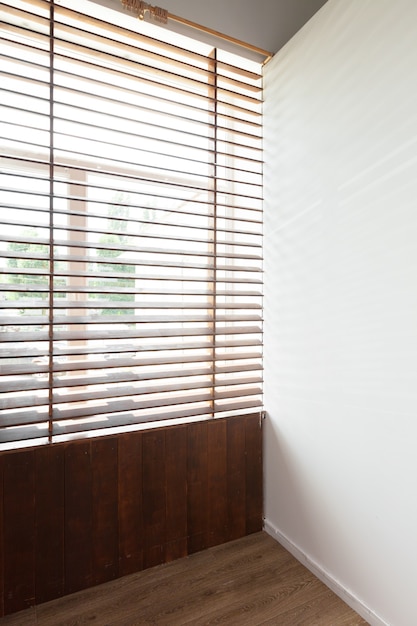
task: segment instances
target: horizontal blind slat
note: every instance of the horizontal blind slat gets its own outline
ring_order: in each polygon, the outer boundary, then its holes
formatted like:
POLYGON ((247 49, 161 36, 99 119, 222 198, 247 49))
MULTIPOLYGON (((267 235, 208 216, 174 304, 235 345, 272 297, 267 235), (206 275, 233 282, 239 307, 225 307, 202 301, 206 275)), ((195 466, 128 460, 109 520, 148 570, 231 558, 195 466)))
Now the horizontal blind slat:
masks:
POLYGON ((3 349, 0 359, 0 447, 15 443, 42 442, 173 420, 203 419, 258 410, 262 405, 262 106, 261 77, 252 64, 220 54, 216 61, 206 46, 185 49, 140 33, 141 25, 121 18, 120 24, 108 24, 93 3, 84 2, 76 11, 68 0, 55 4, 54 42, 50 53, 49 1, 10 0, 0 32, 4 34, 0 136, 1 163, 0 184, 2 271, 0 286, 3 309, 0 326, 3 349))

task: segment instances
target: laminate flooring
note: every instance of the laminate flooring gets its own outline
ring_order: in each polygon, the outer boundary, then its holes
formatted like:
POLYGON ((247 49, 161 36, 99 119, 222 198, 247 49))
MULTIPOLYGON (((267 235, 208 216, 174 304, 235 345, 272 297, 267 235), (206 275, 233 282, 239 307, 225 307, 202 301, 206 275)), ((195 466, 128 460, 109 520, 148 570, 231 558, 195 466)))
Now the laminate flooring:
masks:
POLYGON ((0 619, 0 626, 131 626, 151 624, 169 626, 207 626, 217 624, 243 626, 359 626, 367 623, 266 533, 260 532, 214 548, 61 598, 0 619))

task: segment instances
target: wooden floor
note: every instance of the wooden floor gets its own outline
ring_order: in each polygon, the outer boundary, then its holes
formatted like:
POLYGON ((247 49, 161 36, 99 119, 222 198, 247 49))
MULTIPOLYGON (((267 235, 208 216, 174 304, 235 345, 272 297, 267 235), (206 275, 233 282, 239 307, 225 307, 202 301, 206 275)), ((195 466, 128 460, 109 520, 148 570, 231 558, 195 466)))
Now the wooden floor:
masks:
POLYGON ((170 563, 152 568, 0 619, 0 626, 77 626, 83 624, 102 626, 129 626, 150 624, 176 626, 189 625, 194 626, 216 624, 243 626, 271 625, 280 626, 359 626, 367 623, 346 605, 266 533, 257 533, 249 536, 170 563))

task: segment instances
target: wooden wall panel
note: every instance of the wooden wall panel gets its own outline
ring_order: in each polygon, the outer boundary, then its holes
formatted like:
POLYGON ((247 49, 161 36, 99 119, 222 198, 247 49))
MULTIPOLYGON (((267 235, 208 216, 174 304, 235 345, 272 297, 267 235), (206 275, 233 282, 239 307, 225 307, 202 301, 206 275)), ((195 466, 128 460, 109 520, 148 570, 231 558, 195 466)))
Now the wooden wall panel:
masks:
POLYGON ((4 494, 3 483, 3 477, 4 457, 0 457, 0 617, 4 616, 4 535, 3 530, 4 526, 3 517, 3 498, 4 494))
POLYGON ((71 593, 94 585, 92 556, 93 528, 92 483, 91 454, 91 441, 82 442, 67 447, 65 451, 65 524, 64 528, 65 536, 65 593, 71 593))
POLYGON ((14 612, 35 604, 204 549, 262 529, 262 442, 259 415, 221 419, 64 443, 21 451, 0 453, 0 615, 14 612))
POLYGON ((252 418, 245 418, 245 431, 246 443, 245 447, 246 465, 246 535, 262 530, 262 515, 263 501, 262 484, 263 478, 262 471, 262 438, 260 417, 258 420, 252 418))
POLYGON ((100 584, 116 578, 118 574, 118 454, 117 441, 113 438, 99 438, 91 443, 92 459, 92 509, 93 513, 92 534, 93 538, 92 549, 92 567, 94 584, 100 584))
POLYGON ((207 545, 212 546, 224 543, 227 539, 228 530, 227 509, 227 443, 226 434, 227 432, 225 420, 213 420, 207 424, 208 470, 207 474, 208 478, 207 490, 208 494, 208 516, 207 545))
POLYGON ((188 463, 187 472, 187 513, 188 535, 188 554, 202 550, 207 547, 208 543, 207 537, 208 523, 208 447, 207 422, 200 422, 188 425, 187 450, 187 459, 188 463))
POLYGON ((165 558, 166 528, 166 475, 165 446, 165 429, 156 429, 143 433, 143 479, 142 483, 143 495, 143 520, 144 542, 144 567, 150 567, 164 562, 165 558))
POLYGON ((245 417, 239 417, 232 420, 227 420, 227 467, 228 469, 226 478, 227 488, 228 520, 228 540, 233 540, 245 536, 246 532, 246 454, 245 417))
POLYGON ((35 590, 37 603, 47 601, 62 596, 64 592, 64 449, 61 445, 37 449, 35 455, 35 590))
POLYGON ((35 526, 34 451, 22 451, 4 457, 4 515, 3 522, 4 544, 4 614, 12 613, 27 608, 35 602, 35 526))
POLYGON ((121 435, 118 439, 118 511, 119 533, 118 539, 119 547, 119 576, 127 575, 143 569, 143 509, 142 486, 142 432, 137 432, 121 435))
POLYGON ((166 486, 166 546, 165 561, 167 562, 187 555, 187 535, 188 531, 187 524, 187 426, 166 429, 165 442, 166 486))

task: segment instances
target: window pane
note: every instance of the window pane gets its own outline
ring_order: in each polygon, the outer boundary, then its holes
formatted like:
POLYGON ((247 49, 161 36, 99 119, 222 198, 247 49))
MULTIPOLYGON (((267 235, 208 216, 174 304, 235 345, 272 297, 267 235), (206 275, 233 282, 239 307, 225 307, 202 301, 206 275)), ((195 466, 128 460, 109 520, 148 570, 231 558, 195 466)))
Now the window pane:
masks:
POLYGON ((255 63, 200 46, 186 49, 132 31, 141 25, 132 19, 126 29, 96 18, 97 6, 81 1, 75 14, 64 2, 55 6, 54 39, 50 56, 49 3, 13 0, 4 12, 1 75, 2 89, 0 133, 1 165, 1 295, 0 446, 24 445, 24 441, 42 442, 168 420, 197 419, 249 412, 261 407, 262 357, 262 180, 260 68, 255 63))

